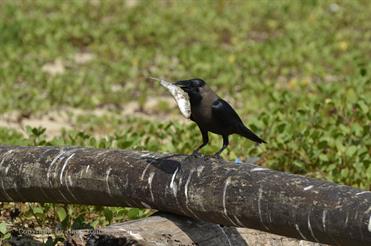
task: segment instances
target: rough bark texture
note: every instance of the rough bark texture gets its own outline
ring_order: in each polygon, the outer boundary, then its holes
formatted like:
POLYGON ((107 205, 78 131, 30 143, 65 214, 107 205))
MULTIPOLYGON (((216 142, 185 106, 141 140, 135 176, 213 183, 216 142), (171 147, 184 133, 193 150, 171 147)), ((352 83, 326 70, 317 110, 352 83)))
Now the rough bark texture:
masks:
POLYGON ((244 162, 238 166, 230 162, 209 158, 197 158, 179 155, 160 154, 119 150, 105 150, 82 148, 28 147, 0 146, 0 201, 24 201, 70 203, 141 207, 149 207, 168 212, 186 216, 212 223, 251 228, 291 237, 318 242, 339 245, 371 245, 371 192, 359 190, 354 188, 267 169, 244 162))
POLYGON ((130 221, 123 223, 113 225, 93 231, 85 230, 75 231, 68 239, 70 245, 78 246, 89 245, 98 245, 103 242, 107 245, 118 245, 119 241, 123 245, 134 245, 157 246, 166 245, 183 246, 188 245, 211 246, 245 246, 249 245, 254 246, 324 246, 324 244, 309 242, 280 236, 252 229, 223 226, 195 220, 190 218, 169 214, 163 213, 143 219, 130 221))

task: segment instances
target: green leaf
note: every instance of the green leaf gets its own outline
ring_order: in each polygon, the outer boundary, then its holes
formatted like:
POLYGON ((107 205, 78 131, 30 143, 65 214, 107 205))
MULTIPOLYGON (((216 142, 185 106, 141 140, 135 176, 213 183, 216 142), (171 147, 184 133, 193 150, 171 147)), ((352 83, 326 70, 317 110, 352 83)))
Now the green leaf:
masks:
POLYGON ((371 180, 371 166, 370 164, 366 171, 366 177, 369 179, 367 180, 371 180))
POLYGON ((340 126, 339 124, 339 129, 340 129, 342 133, 346 134, 350 133, 350 129, 346 126, 342 124, 340 126))
POLYGON ((44 209, 41 207, 33 207, 32 210, 34 214, 43 214, 44 213, 44 209))
POLYGON ((3 223, 0 223, 0 233, 4 235, 7 233, 7 228, 5 222, 1 222, 3 223))
POLYGON ((324 162, 328 161, 328 156, 324 154, 321 153, 319 156, 319 159, 322 161, 326 161, 324 162))
POLYGON ((361 67, 363 68, 360 68, 360 75, 362 76, 366 76, 367 74, 367 69, 365 67, 361 67))
POLYGON ((346 177, 348 177, 349 173, 349 169, 348 168, 344 168, 343 170, 342 168, 340 175, 341 173, 341 176, 345 178, 346 177))
POLYGON ((56 207, 56 212, 58 216, 60 222, 64 221, 66 219, 67 215, 67 214, 64 208, 62 207, 58 207, 57 209, 56 207))
POLYGON ((347 151, 345 152, 348 157, 352 157, 357 151, 358 150, 357 146, 353 146, 355 145, 349 147, 345 150, 347 151))
POLYGON ((361 110, 364 114, 367 114, 368 110, 368 105, 367 107, 366 103, 362 100, 357 103, 357 104, 361 110))
POLYGON ((330 171, 332 171, 336 169, 337 167, 337 165, 335 164, 331 164, 327 166, 327 170, 330 171))
POLYGON ((140 209, 136 208, 131 208, 130 210, 129 208, 128 215, 129 219, 135 219, 139 217, 139 213, 140 209))
POLYGON ((104 215, 107 221, 109 221, 111 224, 113 217, 113 213, 111 209, 109 208, 105 208, 104 211, 104 215))
POLYGON ((359 125, 361 124, 355 123, 352 125, 352 130, 355 135, 357 136, 361 136, 362 134, 363 128, 359 125))
POLYGON ((91 224, 90 222, 90 226, 94 228, 95 229, 99 223, 99 219, 96 219, 98 220, 94 220, 91 224))
POLYGON ((303 162, 296 160, 295 161, 294 159, 293 164, 300 169, 305 169, 305 164, 303 162))
POLYGON ((11 237, 11 233, 7 232, 3 237, 4 240, 9 240, 11 237))
POLYGON ((52 237, 49 237, 45 243, 45 246, 54 246, 55 244, 54 243, 54 239, 53 241, 52 237))

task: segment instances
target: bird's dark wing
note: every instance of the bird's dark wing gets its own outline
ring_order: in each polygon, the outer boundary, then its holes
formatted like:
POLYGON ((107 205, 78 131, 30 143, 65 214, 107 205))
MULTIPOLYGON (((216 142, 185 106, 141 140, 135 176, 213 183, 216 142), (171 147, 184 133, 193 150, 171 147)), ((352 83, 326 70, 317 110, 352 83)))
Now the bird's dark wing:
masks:
POLYGON ((219 98, 213 102, 212 107, 212 114, 221 124, 226 126, 229 127, 233 127, 238 126, 241 124, 243 125, 242 121, 238 115, 235 111, 227 102, 220 98, 219 98))
POLYGON ((244 125, 242 121, 238 115, 234 110, 227 102, 220 98, 213 102, 212 107, 212 111, 213 117, 215 117, 218 121, 218 123, 231 133, 236 133, 249 139, 259 144, 262 143, 267 143, 262 139, 260 138, 244 125))

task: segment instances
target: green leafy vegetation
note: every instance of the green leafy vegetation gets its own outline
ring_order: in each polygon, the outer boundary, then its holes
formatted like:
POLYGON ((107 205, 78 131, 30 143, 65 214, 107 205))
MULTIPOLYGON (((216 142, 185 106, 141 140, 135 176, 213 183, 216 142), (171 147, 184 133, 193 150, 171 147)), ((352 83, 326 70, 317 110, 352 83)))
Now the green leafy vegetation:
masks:
POLYGON ((0 225, 0 243, 1 241, 1 240, 5 240, 10 238, 11 235, 10 234, 7 228, 7 226, 5 222, 1 222, 0 225))
MULTIPOLYGON (((11 129, 0 126, 0 143, 19 145, 75 145, 102 148, 127 148, 141 150, 189 153, 202 141, 196 126, 181 119, 174 103, 169 105, 159 98, 169 95, 162 87, 146 78, 150 76, 173 80, 200 77, 235 107, 249 127, 269 143, 258 147, 238 136, 232 136, 230 146, 222 157, 232 160, 259 156, 263 166, 371 190, 371 112, 370 108, 371 96, 371 18, 371 2, 366 0, 330 1, 309 0, 305 1, 163 1, 16 1, 0 1, 0 121, 6 121, 6 115, 16 112, 19 117, 15 120, 21 123, 38 115, 73 108, 82 111, 79 115, 70 117, 68 123, 73 130, 65 129, 52 136, 48 134, 48 126, 11 129), (133 102, 137 110, 129 110, 133 102), (148 107, 154 100, 156 106, 148 107)), ((2 203, 0 217, 9 220, 8 212, 17 205, 21 213, 12 223, 17 226, 27 223, 30 227, 91 228, 148 215, 152 211, 133 208, 118 208, 49 204, 15 204, 2 203)), ((202 150, 206 154, 214 153, 222 144, 220 137, 211 135, 211 145, 202 150)), ((0 239, 7 238, 9 226, 0 223, 0 239)))

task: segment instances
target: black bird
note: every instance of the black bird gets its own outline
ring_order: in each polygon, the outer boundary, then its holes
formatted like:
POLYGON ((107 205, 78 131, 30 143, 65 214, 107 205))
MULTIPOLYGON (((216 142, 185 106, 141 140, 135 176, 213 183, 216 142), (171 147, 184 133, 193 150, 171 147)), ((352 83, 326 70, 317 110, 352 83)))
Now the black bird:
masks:
POLYGON ((199 150, 207 144, 209 140, 208 135, 209 131, 222 136, 223 138, 223 146, 219 151, 215 153, 215 156, 220 157, 221 152, 229 145, 229 135, 233 134, 237 134, 247 138, 257 143, 258 144, 266 142, 253 133, 251 130, 246 127, 236 112, 226 101, 222 99, 213 92, 202 79, 192 79, 186 80, 177 81, 175 84, 184 90, 189 96, 191 107, 191 115, 190 119, 197 124, 202 134, 203 142, 193 153, 195 156, 199 154, 199 150))

